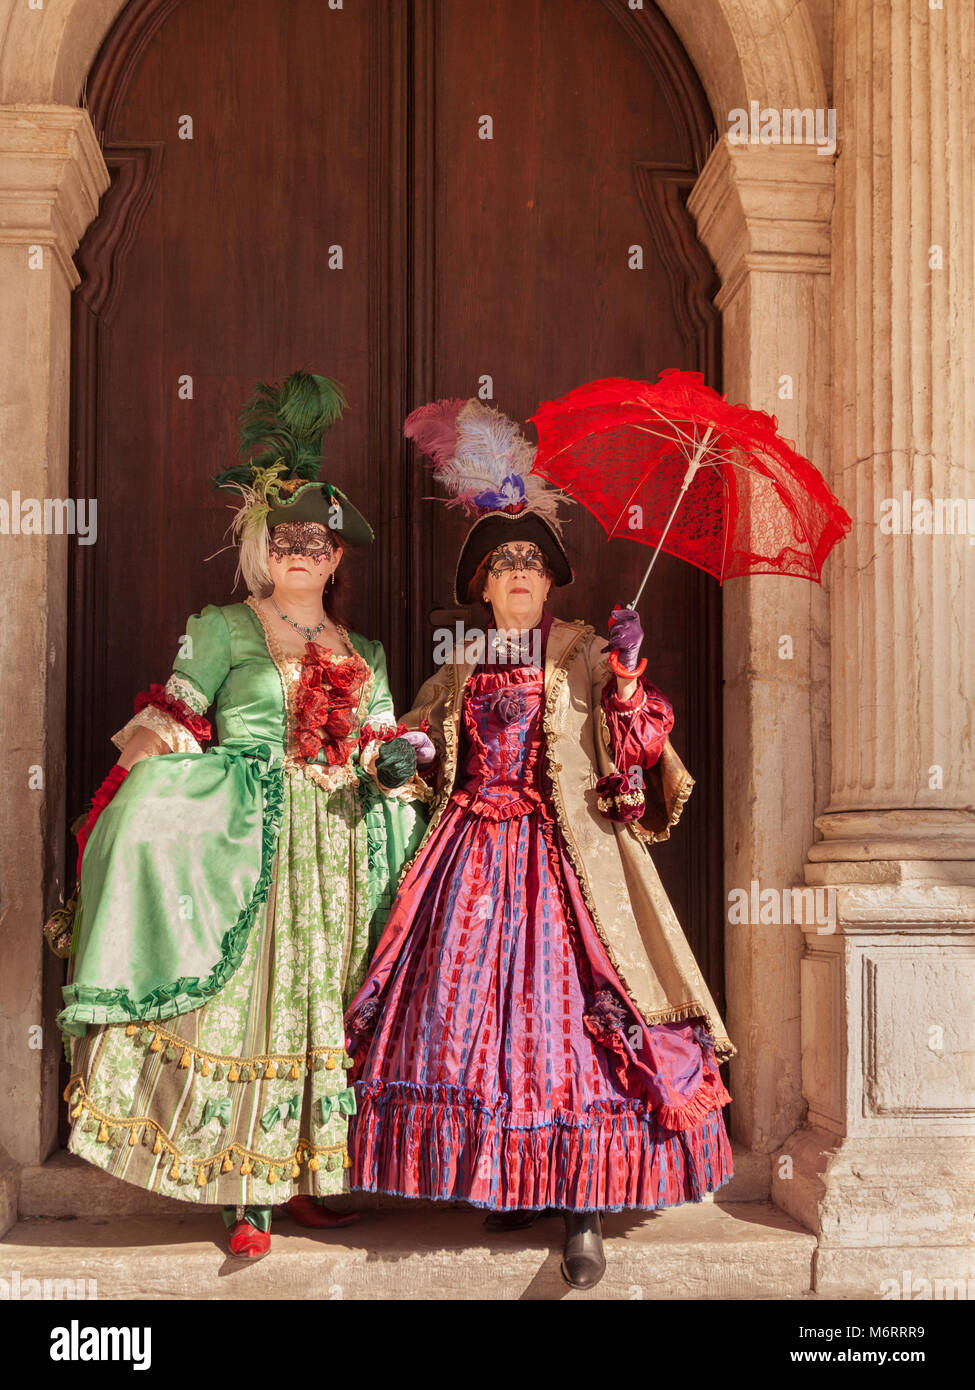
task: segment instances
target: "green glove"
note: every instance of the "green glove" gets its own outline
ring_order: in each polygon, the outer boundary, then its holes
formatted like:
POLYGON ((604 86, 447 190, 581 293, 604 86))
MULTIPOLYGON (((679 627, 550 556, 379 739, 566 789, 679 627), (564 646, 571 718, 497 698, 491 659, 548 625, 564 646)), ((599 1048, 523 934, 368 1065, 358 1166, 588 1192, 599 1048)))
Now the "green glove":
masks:
POLYGON ((375 772, 380 783, 389 790, 395 790, 410 780, 415 775, 417 763, 415 751, 409 742, 402 738, 397 738, 384 743, 378 753, 375 764, 375 772))

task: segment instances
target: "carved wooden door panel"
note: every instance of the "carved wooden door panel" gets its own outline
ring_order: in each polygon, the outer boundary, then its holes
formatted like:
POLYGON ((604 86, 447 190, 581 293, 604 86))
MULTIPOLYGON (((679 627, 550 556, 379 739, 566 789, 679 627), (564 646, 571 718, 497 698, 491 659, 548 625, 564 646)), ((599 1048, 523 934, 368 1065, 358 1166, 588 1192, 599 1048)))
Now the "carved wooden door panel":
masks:
MULTIPOLYGON (((255 384, 303 365, 343 381, 352 408, 326 441, 327 475, 345 489, 374 525, 380 543, 355 560, 351 625, 384 641, 397 700, 407 701, 431 665, 430 611, 448 606, 462 520, 427 498, 434 489, 399 427, 411 407, 436 397, 486 391, 504 411, 524 421, 538 403, 598 375, 654 378, 664 366, 699 368, 719 387, 712 273, 683 204, 711 138, 711 115, 685 54, 655 8, 631 11, 624 0, 403 0, 359 0, 334 10, 320 0, 135 0, 106 39, 85 93, 114 181, 78 255, 84 281, 76 294, 73 360, 73 494, 98 498, 99 542, 73 550, 69 808, 77 814, 114 759, 108 736, 129 717, 133 693, 166 676, 188 613, 234 600, 232 552, 219 553, 230 512, 209 478, 233 456, 237 413, 255 384)), ((719 1005, 723 1009, 719 591, 713 581, 663 555, 642 606, 650 674, 676 705, 674 744, 698 783, 676 835, 653 856, 719 1005)), ((552 603, 556 613, 604 626, 613 601, 631 598, 650 553, 634 543, 608 542, 590 515, 573 507, 566 535, 579 578, 552 603)))

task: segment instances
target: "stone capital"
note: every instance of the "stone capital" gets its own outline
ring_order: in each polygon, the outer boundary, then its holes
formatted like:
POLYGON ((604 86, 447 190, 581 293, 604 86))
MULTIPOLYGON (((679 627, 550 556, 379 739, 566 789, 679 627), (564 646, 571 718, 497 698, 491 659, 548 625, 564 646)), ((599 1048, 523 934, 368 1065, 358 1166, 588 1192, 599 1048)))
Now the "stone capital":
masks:
POLYGON ((809 274, 828 274, 830 269, 830 226, 833 202, 834 161, 810 145, 749 146, 732 143, 727 136, 716 144, 687 202, 697 224, 699 237, 710 253, 723 285, 714 303, 725 309, 751 270, 809 274))
POLYGON ((0 106, 0 244, 25 246, 37 243, 50 248, 71 289, 80 279, 72 258, 84 233, 96 215, 100 198, 110 184, 110 177, 88 114, 81 108, 47 105, 0 106))

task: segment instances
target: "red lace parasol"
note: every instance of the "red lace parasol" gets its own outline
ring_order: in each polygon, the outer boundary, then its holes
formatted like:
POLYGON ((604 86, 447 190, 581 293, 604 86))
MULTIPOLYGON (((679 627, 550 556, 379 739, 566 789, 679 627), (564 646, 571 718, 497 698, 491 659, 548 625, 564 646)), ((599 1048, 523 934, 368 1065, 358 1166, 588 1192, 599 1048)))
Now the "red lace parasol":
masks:
POLYGON ((632 607, 636 606, 661 548, 711 574, 719 580, 755 573, 789 574, 818 582, 828 554, 853 524, 815 467, 780 436, 774 416, 731 403, 705 384, 701 373, 666 369, 655 384, 616 378, 593 381, 541 406, 532 417, 540 442, 532 469, 595 514, 610 538, 629 537, 656 548, 632 607))

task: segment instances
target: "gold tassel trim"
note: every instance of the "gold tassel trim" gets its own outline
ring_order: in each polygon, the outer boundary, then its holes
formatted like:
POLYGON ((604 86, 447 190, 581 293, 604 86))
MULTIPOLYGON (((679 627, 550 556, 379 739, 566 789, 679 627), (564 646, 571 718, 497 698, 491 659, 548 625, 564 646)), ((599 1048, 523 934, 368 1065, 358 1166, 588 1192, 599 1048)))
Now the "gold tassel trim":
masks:
POLYGON ((255 1163, 268 1165, 267 1183, 276 1184, 289 1169, 292 1180, 300 1177, 301 1164, 305 1163, 310 1172, 319 1172, 321 1168, 320 1156, 340 1155, 344 1169, 352 1166, 346 1145, 315 1146, 299 1137, 294 1153, 289 1157, 271 1156, 247 1149, 235 1141, 225 1148, 205 1159, 192 1158, 181 1151, 150 1116, 126 1117, 111 1116, 100 1110, 85 1092, 83 1076, 75 1075, 63 1091, 65 1100, 77 1091, 77 1103, 71 1110, 72 1118, 79 1118, 87 1111, 99 1124, 97 1143, 109 1143, 113 1134, 127 1134, 127 1143, 131 1147, 153 1135, 151 1151, 155 1157, 165 1153, 170 1165, 166 1175, 175 1182, 180 1180, 181 1166, 190 1168, 195 1174, 196 1187, 205 1187, 210 1180, 210 1167, 218 1164, 221 1175, 233 1172, 239 1158, 241 1176, 252 1175, 255 1163))
MULTIPOLYGON (((213 1065, 228 1068, 227 1079, 231 1081, 265 1079, 274 1079, 286 1074, 295 1081, 300 1078, 302 1065, 313 1071, 316 1058, 324 1058, 326 1068, 330 1070, 344 1064, 345 1048, 316 1047, 303 1054, 269 1054, 246 1058, 207 1052, 159 1025, 154 1024, 149 1026, 153 1035, 148 1051, 159 1053, 167 1046, 182 1049, 178 1068, 189 1069, 197 1058, 203 1063, 200 1069, 202 1076, 209 1076, 213 1065)), ((125 1029, 126 1036, 135 1037, 141 1032, 139 1025, 129 1023, 125 1029)))

